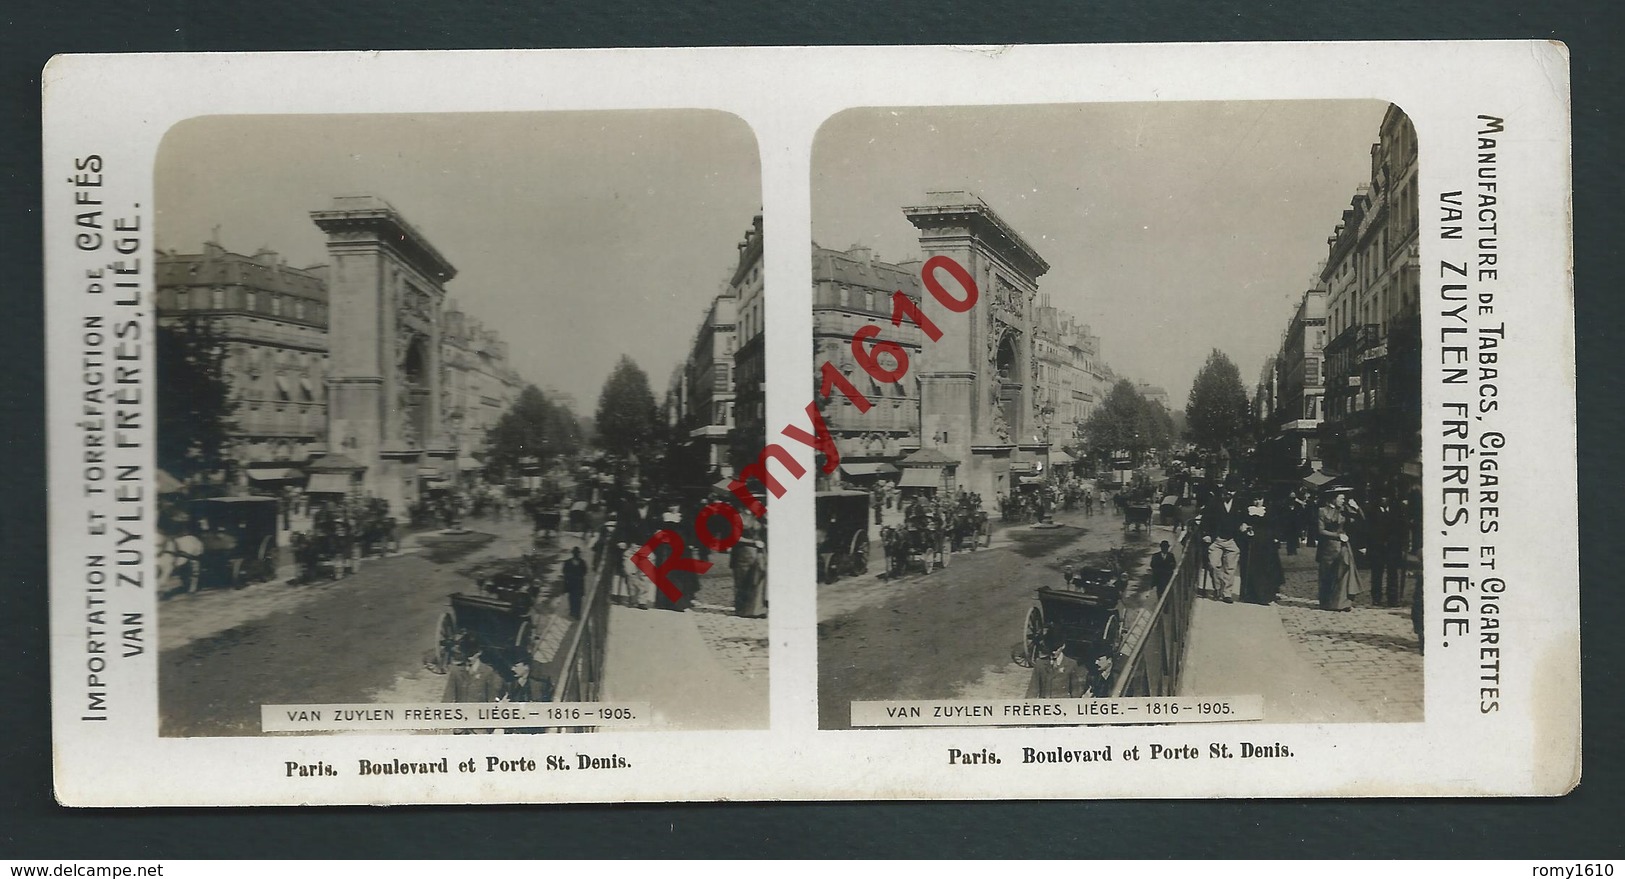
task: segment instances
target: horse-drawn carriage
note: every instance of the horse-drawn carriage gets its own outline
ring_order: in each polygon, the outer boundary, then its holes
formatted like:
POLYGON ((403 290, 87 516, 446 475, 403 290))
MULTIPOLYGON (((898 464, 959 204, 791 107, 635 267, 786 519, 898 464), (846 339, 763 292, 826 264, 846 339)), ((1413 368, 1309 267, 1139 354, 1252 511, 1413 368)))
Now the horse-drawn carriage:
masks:
POLYGON ((950 537, 950 549, 955 552, 991 547, 992 523, 986 510, 982 508, 979 495, 962 494, 949 514, 948 529, 950 537))
POLYGON ((1091 568, 1074 573, 1070 567, 1065 569, 1063 588, 1039 587, 1035 594, 1036 603, 1024 616, 1022 652, 1017 661, 1024 667, 1038 667, 1046 680, 1058 678, 1065 683, 1041 685, 1039 695, 1106 695, 1122 638, 1121 598, 1128 582, 1114 551, 1112 568, 1091 568))
POLYGON ((835 490, 816 493, 815 504, 818 526, 818 583, 833 582, 843 576, 855 576, 866 572, 868 568, 869 540, 868 523, 871 506, 871 495, 867 492, 852 490, 835 490))
POLYGON ((947 519, 937 507, 918 502, 908 508, 902 526, 885 526, 881 532, 881 540, 887 559, 887 575, 891 577, 901 576, 917 568, 926 573, 947 565, 947 519))
POLYGON ((203 551, 197 562, 198 585, 236 588, 275 578, 278 549, 277 536, 278 499, 270 497, 246 496, 195 499, 191 503, 189 512, 193 522, 197 523, 203 551))
POLYGON ((539 582, 522 573, 505 573, 478 581, 478 591, 452 593, 449 597, 450 608, 442 614, 436 625, 433 665, 440 672, 449 667, 456 655, 473 656, 488 650, 506 653, 511 656, 528 658, 533 654, 535 633, 533 612, 539 591, 539 582))
POLYGON ((1132 532, 1139 534, 1149 530, 1152 525, 1157 505, 1154 501, 1154 491, 1148 487, 1139 487, 1125 490, 1116 495, 1113 501, 1123 519, 1123 530, 1125 534, 1132 532))
POLYGON ((309 582, 324 577, 338 579, 353 573, 362 557, 397 552, 400 547, 399 523, 389 512, 388 503, 380 498, 357 499, 347 497, 338 500, 324 501, 314 505, 310 530, 292 535, 292 549, 300 581, 309 582))

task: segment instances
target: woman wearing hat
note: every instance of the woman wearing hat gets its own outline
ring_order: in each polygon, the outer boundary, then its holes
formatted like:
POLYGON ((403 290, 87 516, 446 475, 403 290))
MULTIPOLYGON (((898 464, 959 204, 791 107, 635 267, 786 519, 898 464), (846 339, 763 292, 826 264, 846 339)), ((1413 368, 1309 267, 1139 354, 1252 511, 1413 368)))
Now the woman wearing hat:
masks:
POLYGON ((1262 496, 1253 498, 1241 527, 1247 535, 1247 548, 1242 557, 1241 600, 1256 604, 1267 605, 1276 601, 1284 581, 1284 574, 1279 555, 1279 538, 1275 526, 1276 517, 1271 514, 1262 496))
POLYGON ((1324 611, 1351 611, 1352 607, 1349 591, 1350 578, 1347 570, 1352 554, 1348 548, 1347 519, 1342 502, 1343 490, 1323 493, 1321 505, 1316 514, 1317 559, 1319 578, 1319 606, 1324 611))

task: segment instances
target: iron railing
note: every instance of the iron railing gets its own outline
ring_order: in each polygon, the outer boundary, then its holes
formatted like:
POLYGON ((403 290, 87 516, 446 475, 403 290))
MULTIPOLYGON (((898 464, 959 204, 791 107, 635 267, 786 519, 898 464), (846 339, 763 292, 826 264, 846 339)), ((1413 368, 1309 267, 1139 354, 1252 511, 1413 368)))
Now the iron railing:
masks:
MULTIPOLYGON (((600 568, 600 575, 589 582, 587 592, 583 595, 581 618, 573 624, 554 659, 554 674, 555 686, 552 697, 553 702, 596 702, 601 698, 608 644, 610 600, 612 589, 614 564, 606 563, 600 568)), ((594 727, 555 727, 553 731, 578 732, 591 731, 594 727)))
POLYGON ((1187 542, 1170 581, 1151 610, 1138 616, 1125 637, 1124 661, 1119 664, 1111 683, 1110 696, 1177 696, 1188 648, 1191 619, 1204 568, 1204 544, 1187 529, 1187 542))

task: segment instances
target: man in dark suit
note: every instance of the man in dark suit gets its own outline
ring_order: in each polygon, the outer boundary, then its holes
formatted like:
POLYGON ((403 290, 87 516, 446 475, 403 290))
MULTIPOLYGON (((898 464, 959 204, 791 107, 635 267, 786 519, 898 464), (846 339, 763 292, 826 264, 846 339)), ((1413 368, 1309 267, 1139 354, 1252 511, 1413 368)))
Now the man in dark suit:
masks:
POLYGON ((1202 512, 1201 526, 1218 597, 1225 603, 1232 603, 1239 552, 1237 539, 1245 512, 1226 486, 1212 496, 1202 512))

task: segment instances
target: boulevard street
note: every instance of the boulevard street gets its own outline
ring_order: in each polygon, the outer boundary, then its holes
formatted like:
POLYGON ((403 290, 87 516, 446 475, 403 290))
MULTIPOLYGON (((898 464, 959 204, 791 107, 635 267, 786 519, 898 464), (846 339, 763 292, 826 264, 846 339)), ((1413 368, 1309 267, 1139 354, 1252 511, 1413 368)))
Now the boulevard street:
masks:
POLYGON ((1053 530, 1019 524, 996 530, 992 548, 954 554, 948 567, 927 575, 910 574, 893 581, 879 578, 879 553, 871 553, 870 574, 819 586, 819 728, 849 728, 851 701, 891 699, 1018 699, 1027 697, 1031 671, 1014 664, 1012 656, 1020 653, 1024 620, 1038 586, 1061 586, 1063 567, 1106 567, 1112 546, 1125 546, 1131 581, 1123 602, 1125 632, 1155 596, 1140 567, 1158 541, 1169 537, 1166 528, 1124 537, 1122 519, 1105 513, 1057 512, 1053 530))
MULTIPOLYGON (((238 590, 210 589, 165 600, 160 619, 160 712, 164 736, 259 735, 261 704, 440 701, 446 679, 425 669, 423 659, 435 644, 436 623, 448 606, 448 594, 474 588, 467 573, 482 562, 517 557, 529 544, 529 525, 520 519, 474 522, 475 533, 458 540, 419 538, 416 550, 386 558, 365 560, 357 574, 343 579, 302 584, 273 581, 238 590)), ((558 552, 549 552, 549 569, 558 552)))

